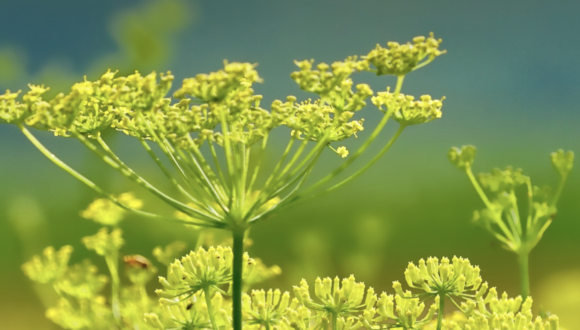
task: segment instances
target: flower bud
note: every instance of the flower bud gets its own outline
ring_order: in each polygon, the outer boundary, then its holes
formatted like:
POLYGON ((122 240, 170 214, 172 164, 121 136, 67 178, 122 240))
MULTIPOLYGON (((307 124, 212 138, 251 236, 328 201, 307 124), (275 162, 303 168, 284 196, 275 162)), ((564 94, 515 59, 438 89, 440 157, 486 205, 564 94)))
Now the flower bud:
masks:
POLYGON ((471 168, 475 158, 476 152, 476 147, 469 145, 459 148, 455 147, 451 148, 448 154, 448 158, 451 163, 458 168, 462 170, 466 170, 471 168))

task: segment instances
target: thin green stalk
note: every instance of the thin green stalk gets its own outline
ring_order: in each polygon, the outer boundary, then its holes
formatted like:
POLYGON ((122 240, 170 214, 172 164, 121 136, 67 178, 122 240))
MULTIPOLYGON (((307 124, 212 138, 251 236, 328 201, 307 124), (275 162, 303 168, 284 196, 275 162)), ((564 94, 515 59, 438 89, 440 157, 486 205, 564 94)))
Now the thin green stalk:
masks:
MULTIPOLYGON (((476 191, 486 206, 494 215, 496 214, 493 205, 489 200, 485 193, 477 181, 469 166, 465 171, 473 186, 476 191)), ((515 242, 516 240, 513 235, 511 231, 507 228, 500 216, 499 220, 496 216, 496 223, 500 228, 505 235, 511 242, 515 242)))
POLYGON ((347 178, 324 191, 323 193, 327 193, 335 190, 350 182, 358 177, 368 170, 372 166, 388 151, 398 138, 404 130, 405 126, 400 126, 399 128, 393 136, 383 148, 380 152, 376 154, 373 158, 360 169, 347 178))
POLYGON ((562 176, 555 194, 551 204, 552 207, 556 207, 555 206, 560 197, 567 178, 567 176, 562 176))
POLYGON ((275 191, 267 196, 264 202, 281 194, 285 190, 289 187, 293 186, 296 182, 300 182, 298 184, 287 197, 291 196, 296 190, 300 188, 305 179, 306 179, 313 169, 316 163, 324 150, 325 149, 321 149, 310 162, 307 167, 306 167, 297 175, 293 178, 287 182, 281 182, 281 185, 275 186, 275 191))
POLYGON ((69 166, 57 157, 44 146, 27 128, 22 125, 17 125, 22 132, 37 149, 51 161, 56 165, 93 190, 100 196, 109 200, 116 205, 127 211, 143 217, 177 223, 213 228, 224 228, 224 223, 219 221, 211 220, 213 221, 203 220, 207 222, 188 221, 180 219, 147 212, 131 208, 121 203, 113 196, 105 191, 90 180, 69 166))
POLYGON ((249 192, 247 189, 249 168, 249 164, 251 156, 251 148, 249 148, 245 145, 243 145, 243 150, 242 148, 243 156, 243 170, 241 183, 242 185, 242 190, 243 194, 241 200, 241 206, 245 205, 245 199, 249 192))
MULTIPOLYGON (((301 162, 296 166, 294 168, 286 177, 292 177, 302 169, 302 167, 306 165, 310 160, 313 157, 321 150, 328 146, 330 142, 328 139, 330 135, 331 130, 337 127, 339 121, 335 121, 332 128, 328 129, 323 136, 315 145, 309 152, 306 156, 304 156, 301 162)), ((304 140, 309 140, 311 136, 307 136, 304 140)), ((280 178, 281 180, 285 180, 281 177, 280 178)))
POLYGON ((144 119, 142 113, 139 118, 144 122, 147 129, 153 138, 152 140, 156 142, 166 157, 172 164, 181 175, 184 181, 188 182, 190 180, 175 157, 168 148, 163 139, 160 138, 151 126, 150 122, 144 119))
POLYGON ((139 285, 138 289, 141 296, 141 305, 143 310, 145 310, 148 308, 149 302, 149 298, 147 294, 146 289, 144 285, 139 285))
POLYGON ((213 171, 210 165, 206 162, 205 158, 201 153, 198 147, 190 136, 188 134, 188 141, 192 149, 197 161, 196 164, 200 169, 208 178, 214 190, 220 194, 222 199, 226 196, 225 189, 222 185, 213 171))
POLYGON ((284 168, 281 173, 277 174, 277 178, 280 179, 289 171, 299 158, 302 154, 308 143, 308 139, 306 138, 305 138, 293 156, 288 163, 284 168))
POLYGON ((207 310, 213 330, 218 330, 217 324, 215 318, 214 312, 211 300, 210 289, 209 287, 205 287, 203 288, 206 304, 207 306, 207 310))
MULTIPOLYGON (((188 174, 192 177, 196 184, 200 187, 202 192, 205 193, 205 197, 202 199, 205 199, 206 207, 211 208, 210 201, 209 203, 207 199, 217 201, 207 185, 202 180, 203 175, 198 171, 197 167, 192 164, 188 159, 181 149, 176 149, 167 139, 163 139, 163 146, 167 149, 169 156, 176 165, 184 174, 186 169, 188 174), (181 163, 185 165, 182 169, 181 163)), ((212 213, 217 213, 214 209, 212 213)))
POLYGON ((77 139, 102 160, 123 175, 151 192, 169 205, 184 213, 198 217, 204 220, 219 222, 220 219, 195 209, 172 198, 159 190, 133 171, 116 157, 112 151, 105 149, 105 154, 94 145, 81 135, 77 133, 73 133, 77 139))
POLYGON ((217 152, 212 141, 208 139, 208 143, 210 151, 211 152, 214 163, 219 176, 222 181, 222 185, 228 194, 231 190, 231 187, 229 186, 222 169, 217 155, 217 152))
POLYGON ((111 275, 112 297, 111 304, 112 302, 112 308, 113 314, 116 320, 120 321, 121 317, 120 308, 120 278, 118 273, 117 252, 113 254, 107 255, 105 257, 106 263, 109 269, 111 275))
MULTIPOLYGON (((369 146, 373 143, 389 120, 392 111, 387 110, 387 111, 377 126, 366 141, 362 144, 360 148, 339 167, 312 186, 308 188, 304 193, 313 191, 324 184, 331 180, 342 172, 367 150, 369 146)), ((397 77, 397 83, 396 88, 394 93, 395 97, 399 94, 403 84, 404 76, 397 77)), ((380 151, 384 154, 391 147, 388 144, 380 151)), ((398 132, 394 135, 397 137, 402 133, 398 132)), ((373 159, 375 163, 378 159, 373 159)), ((357 176, 360 174, 356 174, 357 176)))
MULTIPOLYGON (((140 119, 144 122, 147 129, 153 138, 153 140, 157 142, 162 151, 181 175, 185 182, 189 182, 189 179, 182 166, 176 157, 180 157, 175 155, 175 149, 165 138, 161 139, 152 127, 149 121, 144 119, 143 115, 144 114, 140 113, 140 119)), ((211 194, 206 186, 202 182, 200 176, 194 171, 190 168, 189 174, 193 175, 193 179, 202 189, 202 191, 206 193, 211 199, 211 194)), ((191 163, 190 165, 185 157, 179 158, 189 167, 191 167, 191 163)), ((206 200, 204 209, 211 208, 211 206, 206 200)), ((217 213, 212 207, 212 211, 209 212, 217 215, 217 213)), ((152 118, 155 120, 155 117, 152 118)))
POLYGON ((232 149, 229 132, 229 129, 225 114, 223 111, 220 111, 221 127, 223 139, 223 147, 226 155, 229 175, 231 181, 232 191, 232 195, 230 199, 230 204, 233 198, 237 197, 236 194, 235 186, 234 182, 236 181, 235 172, 235 165, 234 156, 232 152, 232 149))
MULTIPOLYGON (((194 153, 189 152, 189 155, 197 171, 205 181, 214 200, 218 203, 224 212, 227 212, 227 208, 223 201, 223 197, 215 186, 210 174, 205 170, 203 168, 201 164, 200 165, 200 161, 204 157, 200 155, 194 155, 194 153)), ((194 144, 191 140, 189 144, 194 144)), ((221 193, 223 194, 223 189, 221 193)))
POLYGON ((251 178, 250 182, 248 186, 248 192, 252 193, 251 192, 251 191, 257 178, 260 168, 264 158, 264 151, 266 148, 268 141, 269 134, 266 134, 263 139, 257 158, 258 160, 254 168, 253 174, 251 178))
POLYGON ((533 201, 533 190, 530 178, 528 177, 526 180, 527 193, 528 201, 528 212, 525 230, 522 237, 526 237, 529 233, 530 230, 532 226, 533 212, 534 208, 533 201))
POLYGON ((187 186, 193 193, 197 195, 197 198, 191 194, 182 186, 176 180, 149 146, 145 140, 138 138, 141 142, 146 150, 161 169, 169 180, 173 182, 180 191, 185 195, 189 197, 190 201, 194 203, 197 207, 206 211, 218 217, 222 216, 206 202, 204 202, 205 197, 202 192, 200 192, 198 188, 192 185, 189 180, 183 180, 187 186))
POLYGON ((244 242, 245 229, 234 228, 232 231, 233 237, 233 275, 232 280, 233 284, 232 297, 232 305, 233 309, 232 314, 232 325, 234 330, 242 330, 242 298, 243 278, 242 280, 243 266, 244 242))
POLYGON ((288 143, 282 155, 270 175, 267 179, 262 189, 261 188, 261 192, 265 190, 265 188, 269 186, 271 181, 274 180, 277 175, 279 170, 282 166, 285 160, 289 154, 292 147, 296 139, 293 136, 288 143))
POLYGON ((218 226, 202 223, 190 222, 178 219, 142 211, 130 208, 120 202, 110 194, 106 192, 94 183, 73 169, 53 154, 42 144, 36 138, 35 136, 22 125, 18 125, 19 128, 34 146, 44 155, 56 165, 93 190, 99 195, 109 200, 118 206, 128 211, 144 217, 167 220, 168 221, 191 224, 208 227, 223 227, 223 223, 218 226))
POLYGON ((331 323, 332 330, 337 330, 338 328, 338 313, 334 312, 333 314, 332 312, 332 325, 331 323))
POLYGON ((276 197, 278 193, 280 193, 289 187, 293 185, 298 181, 296 185, 288 195, 281 199, 279 203, 268 210, 251 218, 249 218, 255 210, 256 205, 261 205, 260 200, 256 203, 252 209, 245 215, 244 221, 247 221, 248 223, 255 224, 257 221, 265 219, 275 211, 279 211, 285 209, 286 207, 285 203, 302 185, 313 169, 315 165, 323 150, 320 150, 316 156, 306 168, 302 172, 289 182, 280 188, 275 192, 267 196, 263 202, 266 202, 268 199, 276 197))
POLYGON ((518 260, 520 276, 520 294, 524 300, 529 296, 530 292, 529 269, 529 251, 526 249, 524 249, 519 253, 518 260))
MULTIPOLYGON (((178 190, 187 197, 194 203, 201 205, 201 203, 187 191, 184 187, 179 184, 175 178, 171 173, 165 166, 159 158, 147 143, 146 141, 141 138, 138 138, 143 147, 163 173, 178 190)), ((185 183, 189 184, 188 182, 185 183)))
POLYGON ((438 317, 437 324, 437 330, 441 330, 442 328, 442 324, 444 311, 445 303, 445 296, 444 294, 440 294, 439 297, 440 298, 439 305, 438 317))

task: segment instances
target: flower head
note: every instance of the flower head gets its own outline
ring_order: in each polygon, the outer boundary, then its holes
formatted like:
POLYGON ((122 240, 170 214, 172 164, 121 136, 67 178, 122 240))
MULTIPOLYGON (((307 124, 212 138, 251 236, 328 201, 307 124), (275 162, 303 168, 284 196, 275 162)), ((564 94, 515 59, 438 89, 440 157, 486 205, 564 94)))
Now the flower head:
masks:
POLYGON ((356 277, 352 276, 341 281, 337 276, 334 280, 328 277, 323 279, 317 278, 315 282, 315 295, 318 300, 318 302, 311 298, 308 285, 306 281, 302 280, 299 286, 294 286, 294 293, 299 302, 311 310, 321 312, 328 315, 326 316, 335 315, 346 317, 352 316, 364 309, 368 310, 372 309, 376 302, 377 298, 373 288, 368 288, 365 299, 365 287, 364 283, 354 281, 356 277))
POLYGON ((67 269, 70 258, 73 248, 67 245, 62 247, 57 251, 52 247, 45 248, 41 256, 36 255, 29 261, 22 265, 22 268, 25 274, 32 280, 39 283, 51 283, 60 278, 67 269))
POLYGON ((420 100, 415 101, 413 96, 406 95, 399 93, 395 94, 387 91, 385 92, 379 92, 376 96, 372 98, 372 102, 380 109, 386 112, 390 112, 392 117, 402 125, 414 125, 429 122, 442 117, 441 109, 443 104, 444 97, 440 100, 434 100, 428 95, 424 95, 420 97, 420 100), (383 106, 387 108, 383 110, 383 106))
POLYGON ((451 163, 458 168, 462 170, 470 169, 474 161, 477 149, 474 146, 468 145, 460 148, 454 147, 449 150, 448 154, 448 158, 451 163))
POLYGON ((429 37, 418 36, 413 39, 412 43, 400 44, 396 42, 391 42, 387 43, 387 48, 378 45, 364 58, 368 61, 376 68, 376 75, 382 75, 389 74, 391 75, 402 76, 425 65, 430 62, 436 57, 445 53, 445 51, 439 50, 439 46, 442 41, 441 39, 435 39, 432 32, 429 37))
POLYGON ((281 293, 279 289, 273 290, 269 289, 266 293, 264 290, 252 290, 251 295, 245 294, 243 295, 242 300, 244 318, 247 328, 260 330, 263 327, 268 328, 276 326, 281 322, 282 317, 284 317, 288 311, 288 308, 290 304, 290 296, 289 292, 281 293))

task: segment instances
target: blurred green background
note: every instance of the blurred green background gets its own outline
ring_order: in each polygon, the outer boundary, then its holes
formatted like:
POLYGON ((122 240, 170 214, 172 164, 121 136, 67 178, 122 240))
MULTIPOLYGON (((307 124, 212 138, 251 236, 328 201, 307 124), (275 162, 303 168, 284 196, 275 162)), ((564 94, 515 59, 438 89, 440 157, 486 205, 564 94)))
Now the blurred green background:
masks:
MULTIPOLYGON (((302 278, 312 281, 316 276, 351 275, 380 291, 391 290, 391 281, 402 278, 407 262, 430 256, 465 256, 483 269, 483 278, 509 294, 517 294, 517 270, 514 256, 501 248, 484 230, 471 224, 472 211, 483 206, 465 176, 446 161, 448 148, 472 143, 479 149, 475 172, 511 165, 523 168, 536 185, 556 184, 557 178, 549 163, 549 153, 559 148, 580 152, 580 118, 578 98, 580 91, 580 39, 579 2, 571 1, 389 1, 385 0, 211 1, 164 0, 152 1, 123 1, 21 0, 2 3, 3 18, 0 23, 0 88, 25 89, 27 83, 45 83, 60 92, 86 75, 93 79, 108 68, 124 71, 172 70, 178 80, 220 68, 223 60, 256 62, 264 83, 255 88, 265 96, 263 105, 291 94, 306 98, 289 77, 295 58, 331 62, 356 54, 366 54, 376 43, 401 42, 434 31, 448 53, 405 79, 404 94, 446 96, 443 119, 407 130, 386 157, 355 182, 334 193, 302 205, 252 229, 250 254, 283 268, 283 275, 264 284, 288 290, 302 278)), ((48 245, 74 245, 74 260, 93 256, 80 244, 80 238, 94 233, 99 226, 80 217, 79 213, 94 197, 94 193, 48 161, 13 126, 0 126, 0 308, 0 329, 55 329, 44 316, 44 307, 20 269, 22 263, 48 245)), ((561 324, 572 330, 580 327, 580 180, 577 168, 572 174, 560 202, 558 216, 531 257, 531 285, 536 307, 560 315, 561 324)), ((122 252, 150 257, 152 248, 178 239, 195 244, 195 233, 176 225, 165 225, 134 217, 122 223, 127 243, 122 252)), ((136 188, 102 165, 75 141, 51 137, 49 133, 34 132, 58 155, 88 176, 116 193, 136 188)), ((137 170, 169 190, 157 170, 132 139, 118 135, 112 144, 137 170)), ((369 83, 376 92, 394 81, 362 73, 354 78, 369 83)), ((377 110, 370 106, 363 112, 367 129, 380 117, 377 110)), ((330 154, 317 166, 320 174, 341 162, 330 154)), ((141 189, 135 192, 153 209, 161 206, 141 189)), ((282 147, 282 137, 273 145, 282 147)))

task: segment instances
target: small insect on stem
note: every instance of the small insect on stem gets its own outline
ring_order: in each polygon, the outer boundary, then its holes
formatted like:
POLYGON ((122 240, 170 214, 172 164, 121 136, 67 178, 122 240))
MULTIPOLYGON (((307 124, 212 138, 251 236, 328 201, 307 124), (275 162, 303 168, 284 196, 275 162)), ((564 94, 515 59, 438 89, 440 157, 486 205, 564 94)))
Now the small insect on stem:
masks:
POLYGON ((125 263, 128 268, 136 268, 147 269, 151 268, 151 264, 149 260, 144 257, 140 255, 128 255, 123 258, 123 259, 125 263))

